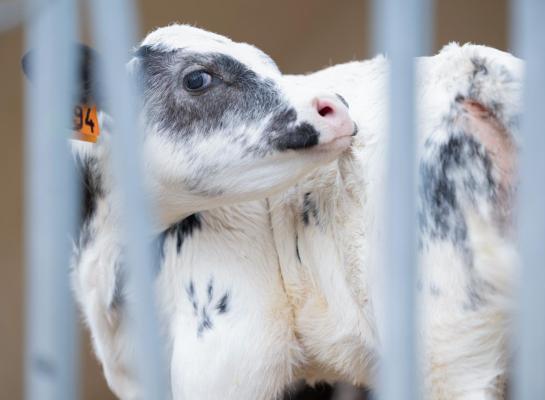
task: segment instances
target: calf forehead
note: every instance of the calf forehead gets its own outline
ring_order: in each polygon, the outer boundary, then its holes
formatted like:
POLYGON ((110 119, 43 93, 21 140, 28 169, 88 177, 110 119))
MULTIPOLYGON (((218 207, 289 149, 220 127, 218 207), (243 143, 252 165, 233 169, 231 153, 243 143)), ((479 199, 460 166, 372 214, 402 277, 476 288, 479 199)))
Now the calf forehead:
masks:
POLYGON ((185 46, 189 43, 209 42, 228 43, 232 41, 230 39, 221 35, 201 29, 187 25, 175 24, 159 28, 149 33, 142 43, 142 45, 154 45, 159 43, 172 48, 177 48, 185 46))
POLYGON ((161 28, 150 33, 140 45, 164 51, 169 51, 183 49, 191 52, 200 53, 222 53, 235 59, 258 74, 265 77, 275 77, 281 75, 274 61, 266 54, 254 46, 244 43, 240 43, 234 42, 228 38, 220 35, 187 25, 173 25, 161 28))

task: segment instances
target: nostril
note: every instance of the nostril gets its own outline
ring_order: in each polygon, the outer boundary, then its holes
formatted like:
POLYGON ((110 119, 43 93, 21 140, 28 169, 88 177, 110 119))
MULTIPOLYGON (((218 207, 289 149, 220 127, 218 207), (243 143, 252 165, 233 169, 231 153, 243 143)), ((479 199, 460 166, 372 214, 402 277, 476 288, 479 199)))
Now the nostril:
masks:
POLYGON ((318 108, 318 113, 323 117, 334 113, 334 111, 332 107, 328 105, 323 106, 318 108))

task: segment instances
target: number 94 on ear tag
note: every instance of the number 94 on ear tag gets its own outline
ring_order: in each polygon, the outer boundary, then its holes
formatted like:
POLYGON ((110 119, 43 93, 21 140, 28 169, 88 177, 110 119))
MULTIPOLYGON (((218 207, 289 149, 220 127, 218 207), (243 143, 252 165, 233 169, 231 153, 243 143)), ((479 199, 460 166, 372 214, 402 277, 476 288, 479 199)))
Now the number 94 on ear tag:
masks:
POLYGON ((96 107, 95 105, 80 104, 74 107, 73 121, 74 139, 95 143, 97 141, 100 131, 96 107))

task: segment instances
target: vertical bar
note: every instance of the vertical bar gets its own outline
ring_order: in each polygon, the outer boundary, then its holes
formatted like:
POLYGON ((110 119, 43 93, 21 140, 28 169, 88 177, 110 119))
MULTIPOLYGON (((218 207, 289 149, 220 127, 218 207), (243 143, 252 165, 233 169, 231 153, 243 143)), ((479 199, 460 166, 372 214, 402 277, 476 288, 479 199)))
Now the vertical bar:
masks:
POLYGON ((104 89, 115 125, 115 131, 112 135, 114 180, 119 184, 120 196, 123 207, 121 217, 126 248, 126 271, 128 278, 128 285, 131 295, 127 305, 133 327, 135 345, 135 372, 142 390, 142 399, 157 400, 167 399, 170 392, 165 365, 164 349, 160 339, 153 288, 155 278, 151 248, 151 216, 142 185, 141 145, 142 137, 137 121, 136 102, 137 92, 126 71, 127 56, 135 42, 136 32, 136 12, 132 0, 94 0, 88 2, 91 8, 93 32, 96 43, 104 61, 100 71, 104 79, 104 89))
POLYGON ((414 59, 429 47, 430 38, 431 0, 374 0, 374 27, 375 49, 386 53, 390 61, 390 68, 388 92, 388 164, 385 218, 387 251, 383 251, 384 268, 383 293, 382 301, 384 305, 383 337, 383 355, 380 373, 378 398, 385 400, 414 399, 418 397, 415 328, 416 245, 415 156, 416 152, 415 89, 414 79, 415 71, 414 59))
POLYGON ((521 129, 522 147, 520 165, 521 179, 519 205, 519 246, 522 263, 521 279, 518 295, 519 302, 518 329, 516 335, 516 361, 514 399, 524 400, 537 399, 545 399, 545 302, 545 185, 543 178, 545 170, 545 2, 541 0, 519 0, 513 2, 514 24, 514 36, 516 49, 526 62, 521 129))
POLYGON ((25 4, 29 18, 26 27, 26 46, 35 53, 31 67, 32 83, 26 84, 25 189, 26 291, 25 370, 25 398, 31 400, 71 400, 77 398, 78 356, 77 329, 75 307, 71 294, 69 280, 69 262, 72 248, 70 238, 75 232, 77 217, 75 171, 67 138, 71 123, 72 87, 75 77, 75 63, 73 51, 76 28, 76 3, 72 0, 58 0, 54 2, 43 0, 27 0, 25 4))

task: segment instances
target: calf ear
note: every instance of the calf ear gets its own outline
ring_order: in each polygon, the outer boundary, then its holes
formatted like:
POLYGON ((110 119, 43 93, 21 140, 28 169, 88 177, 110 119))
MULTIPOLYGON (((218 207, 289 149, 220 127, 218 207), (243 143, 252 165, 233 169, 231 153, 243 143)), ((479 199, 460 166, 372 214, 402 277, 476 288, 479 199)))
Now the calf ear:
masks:
MULTIPOLYGON (((98 89, 99 85, 97 79, 98 74, 97 69, 100 61, 98 53, 91 48, 83 44, 74 44, 75 48, 74 52, 77 58, 77 71, 75 88, 73 93, 75 101, 84 104, 95 105, 99 108, 103 108, 103 102, 98 89)), ((22 69, 29 80, 32 82, 35 68, 39 68, 35 63, 35 50, 29 50, 23 57, 21 61, 22 69)))

